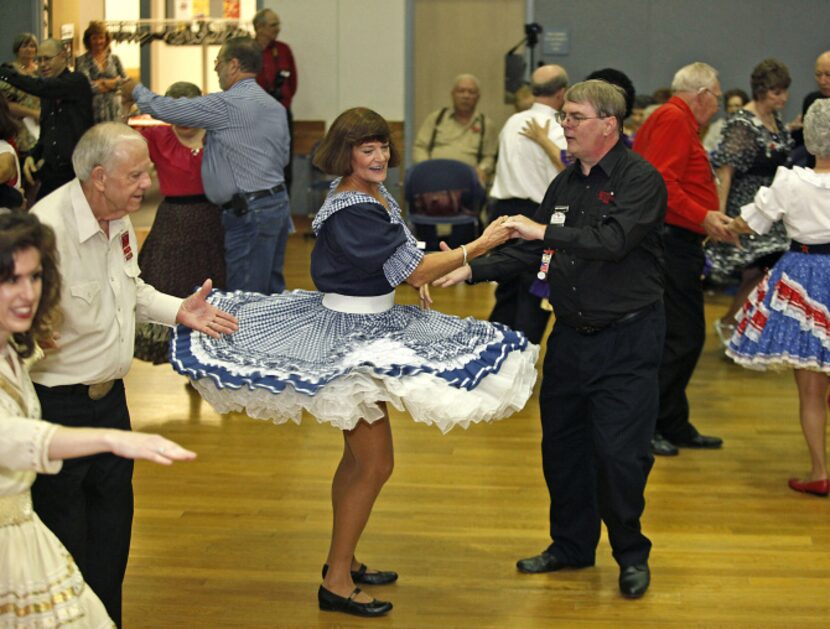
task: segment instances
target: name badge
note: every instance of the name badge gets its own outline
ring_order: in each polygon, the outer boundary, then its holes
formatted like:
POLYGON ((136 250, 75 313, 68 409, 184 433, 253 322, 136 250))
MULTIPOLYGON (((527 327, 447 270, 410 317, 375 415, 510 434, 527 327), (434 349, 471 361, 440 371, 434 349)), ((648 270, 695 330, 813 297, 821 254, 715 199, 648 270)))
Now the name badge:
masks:
POLYGON ((550 218, 550 224, 556 226, 563 226, 565 223, 566 215, 569 210, 569 206, 565 205, 563 206, 554 206, 554 210, 550 218))

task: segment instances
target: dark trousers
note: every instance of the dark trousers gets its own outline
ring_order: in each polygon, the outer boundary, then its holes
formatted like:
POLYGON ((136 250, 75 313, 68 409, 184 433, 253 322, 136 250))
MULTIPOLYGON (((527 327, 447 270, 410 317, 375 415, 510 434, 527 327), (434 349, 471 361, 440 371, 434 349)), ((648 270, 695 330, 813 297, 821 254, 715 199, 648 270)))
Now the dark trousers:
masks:
POLYGON ((656 430, 670 441, 687 441, 699 434, 689 420, 689 408, 686 389, 694 371, 705 341, 705 326, 704 303, 701 275, 704 265, 704 253, 701 245, 703 237, 678 228, 666 228, 664 232, 665 261, 666 269, 664 296, 666 324, 666 339, 659 373, 660 389, 660 406, 656 430))
MULTIPOLYGON (((522 272, 516 277, 499 282, 495 292, 495 304, 488 321, 502 323, 525 334, 530 341, 536 344, 541 343, 551 312, 541 309, 541 299, 529 292, 539 269, 534 269, 522 272)), ((500 216, 521 214, 531 219, 540 205, 528 199, 511 199, 497 200, 490 214, 490 222, 500 216)))
MULTIPOLYGON (((73 556, 87 583, 102 601, 110 617, 121 626, 121 589, 128 560, 133 512, 132 472, 134 462, 109 454, 100 454, 66 461, 58 475, 39 475, 32 488, 32 495, 35 511, 73 556)), ((123 383, 120 379, 105 397, 99 400, 91 400, 81 387, 46 387, 35 385, 44 418, 64 426, 131 429, 123 383)))
POLYGON ((658 368, 664 340, 664 318, 662 305, 657 303, 638 319, 586 336, 557 321, 549 338, 540 397, 543 469, 550 496, 550 532, 553 542, 548 550, 561 561, 574 566, 594 565, 602 520, 606 524, 614 558, 622 568, 648 561, 651 543, 641 531, 640 518, 645 506, 644 492, 653 461, 650 446, 658 409, 658 368))

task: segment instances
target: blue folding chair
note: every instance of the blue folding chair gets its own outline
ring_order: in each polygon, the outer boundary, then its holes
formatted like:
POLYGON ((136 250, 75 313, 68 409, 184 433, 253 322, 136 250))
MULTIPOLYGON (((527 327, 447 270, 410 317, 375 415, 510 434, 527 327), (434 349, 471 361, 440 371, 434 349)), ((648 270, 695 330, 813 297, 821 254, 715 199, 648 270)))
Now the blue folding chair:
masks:
POLYGON ((426 242, 428 250, 438 250, 437 225, 448 224, 452 226, 451 236, 446 239, 450 246, 455 247, 476 237, 479 233, 481 208, 485 200, 485 192, 480 183, 475 169, 461 161, 446 159, 433 159, 416 164, 408 169, 405 176, 404 193, 407 204, 409 221, 417 238, 426 242))

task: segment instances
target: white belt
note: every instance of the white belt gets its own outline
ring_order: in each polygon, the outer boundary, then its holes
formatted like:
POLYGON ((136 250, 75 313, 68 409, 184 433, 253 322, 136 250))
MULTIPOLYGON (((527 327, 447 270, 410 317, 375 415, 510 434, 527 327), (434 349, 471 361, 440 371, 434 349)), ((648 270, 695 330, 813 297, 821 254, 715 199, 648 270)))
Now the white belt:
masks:
POLYGON ((384 312, 392 308, 394 301, 395 292, 393 292, 378 296, 352 296, 333 293, 325 293, 322 302, 323 306, 331 310, 339 312, 357 314, 372 314, 384 312))

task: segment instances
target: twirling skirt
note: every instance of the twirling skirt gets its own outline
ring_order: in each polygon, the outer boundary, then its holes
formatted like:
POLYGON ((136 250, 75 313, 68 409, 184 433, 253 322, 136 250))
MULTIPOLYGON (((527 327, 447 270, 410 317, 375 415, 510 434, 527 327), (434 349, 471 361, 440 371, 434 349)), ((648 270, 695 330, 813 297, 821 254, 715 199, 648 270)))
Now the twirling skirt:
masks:
POLYGON ((792 252, 787 252, 774 266, 750 295, 737 316, 738 325, 726 349, 726 354, 745 367, 759 369, 790 367, 830 372, 830 256, 792 252))
POLYGON ((209 301, 239 318, 239 331, 216 340, 179 325, 171 342, 171 362, 176 370, 191 378, 196 389, 220 413, 244 410, 248 415, 281 423, 291 420, 299 424, 303 409, 318 419, 345 430, 353 429, 361 419, 371 422, 384 416, 378 402, 387 402, 409 413, 415 421, 436 425, 445 433, 455 426, 505 418, 523 407, 532 393, 538 349, 521 334, 502 325, 451 316, 413 306, 394 305, 394 294, 363 298, 298 290, 275 295, 242 292, 226 293, 214 291, 209 301))
POLYGON ((0 496, 0 628, 28 629, 69 626, 89 628, 114 627, 101 602, 85 582, 73 559, 65 548, 32 510, 30 494, 26 493, 10 496, 0 496))

